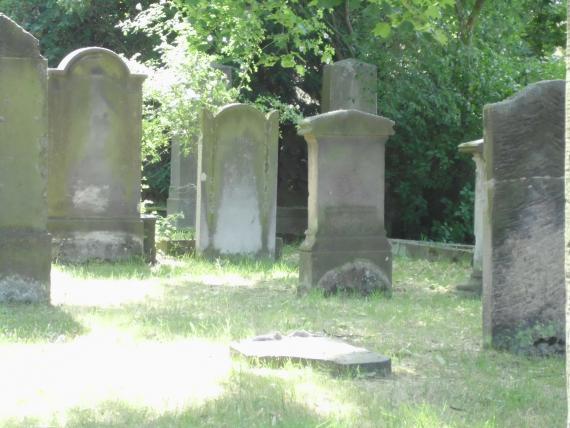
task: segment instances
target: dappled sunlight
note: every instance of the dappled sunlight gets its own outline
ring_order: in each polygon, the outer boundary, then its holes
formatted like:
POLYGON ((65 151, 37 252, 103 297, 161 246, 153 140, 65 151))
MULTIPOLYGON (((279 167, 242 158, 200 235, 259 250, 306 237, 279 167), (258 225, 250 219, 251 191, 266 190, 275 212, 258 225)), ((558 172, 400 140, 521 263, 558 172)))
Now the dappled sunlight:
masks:
POLYGON ((190 405, 196 405, 220 395, 223 391, 222 383, 232 367, 227 347, 218 343, 199 340, 187 340, 164 343, 121 340, 117 336, 95 333, 70 342, 45 345, 12 345, 3 347, 0 374, 3 386, 0 390, 0 419, 35 417, 46 420, 55 415, 64 419, 67 411, 74 407, 96 406, 100 403, 111 400, 121 401, 138 406, 150 407, 159 411, 173 411, 190 405))
POLYGON ((141 302, 150 297, 161 298, 163 291, 161 281, 157 279, 144 280, 140 279, 91 279, 79 278, 68 273, 53 269, 51 277, 51 304, 56 305, 111 307, 118 306, 129 303, 141 302))

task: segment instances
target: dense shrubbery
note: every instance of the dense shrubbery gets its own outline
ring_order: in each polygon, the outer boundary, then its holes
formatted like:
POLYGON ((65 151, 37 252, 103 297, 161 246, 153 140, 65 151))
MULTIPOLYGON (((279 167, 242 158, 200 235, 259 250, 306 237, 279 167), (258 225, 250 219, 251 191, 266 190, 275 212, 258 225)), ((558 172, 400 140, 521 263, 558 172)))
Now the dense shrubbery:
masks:
MULTIPOLYGON (((196 130, 192 125, 201 107, 212 107, 236 98, 267 108, 280 109, 285 138, 298 118, 318 113, 322 63, 352 56, 379 66, 378 92, 379 113, 397 122, 397 134, 389 140, 387 152, 387 226, 392 236, 466 242, 472 240, 473 167, 471 160, 457 154, 457 144, 482 136, 482 105, 501 100, 534 81, 564 77, 562 48, 565 40, 565 1, 556 0, 514 0, 506 3, 481 0, 411 0, 407 2, 388 0, 314 0, 302 2, 239 0, 112 1, 66 0, 30 1, 0 0, 0 10, 15 18, 39 38, 52 66, 67 52, 80 46, 103 45, 131 57, 136 53, 151 75, 146 94, 145 139, 145 173, 156 197, 165 198, 168 182, 167 141, 174 136, 190 143, 196 130), (232 65, 239 71, 238 87, 233 91, 226 88, 220 74, 209 66, 212 60, 232 65), (122 21, 126 36, 114 26, 122 21)), ((287 171, 303 171, 304 152, 282 140, 280 166, 287 171)), ((306 182, 287 176, 288 186, 303 193, 306 182)))

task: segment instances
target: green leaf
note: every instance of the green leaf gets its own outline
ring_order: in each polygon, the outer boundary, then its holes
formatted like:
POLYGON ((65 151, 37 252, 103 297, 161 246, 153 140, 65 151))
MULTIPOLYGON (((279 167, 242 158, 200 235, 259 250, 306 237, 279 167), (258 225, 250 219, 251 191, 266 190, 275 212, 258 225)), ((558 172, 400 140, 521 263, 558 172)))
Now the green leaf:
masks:
POLYGON ((380 37, 385 38, 386 38, 390 35, 391 31, 391 25, 385 22, 381 22, 377 24, 373 30, 373 34, 380 37))
POLYGON ((292 54, 289 54, 282 57, 281 58, 281 66, 285 68, 291 68, 295 67, 296 63, 292 54))
POLYGON ((441 30, 439 29, 435 29, 433 35, 434 38, 442 45, 443 45, 447 44, 448 38, 446 34, 441 30))

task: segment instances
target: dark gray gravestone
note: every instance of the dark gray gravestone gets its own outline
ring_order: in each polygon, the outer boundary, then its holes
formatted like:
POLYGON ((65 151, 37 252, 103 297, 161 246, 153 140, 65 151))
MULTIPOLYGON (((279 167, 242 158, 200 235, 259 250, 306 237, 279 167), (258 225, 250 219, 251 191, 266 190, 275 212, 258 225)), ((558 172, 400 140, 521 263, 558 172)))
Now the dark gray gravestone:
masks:
POLYGON ((344 342, 326 337, 313 335, 306 332, 296 332, 287 336, 283 336, 279 333, 268 334, 239 342, 231 343, 230 348, 232 354, 242 356, 251 361, 280 363, 290 361, 326 367, 338 371, 354 370, 360 372, 375 372, 381 375, 389 375, 391 371, 391 360, 364 348, 354 346, 344 342))
POLYGON ((483 331, 486 344, 519 352, 542 353, 562 350, 565 337, 564 232, 564 80, 539 82, 530 86, 515 96, 505 101, 484 107, 484 155, 486 163, 488 206, 484 221, 483 278, 483 331))
POLYGON ((0 217, 0 302, 40 302, 49 303, 50 295, 51 241, 46 229, 47 221, 46 181, 47 173, 47 62, 40 54, 37 40, 4 15, 0 13, 0 203, 2 210, 0 217))

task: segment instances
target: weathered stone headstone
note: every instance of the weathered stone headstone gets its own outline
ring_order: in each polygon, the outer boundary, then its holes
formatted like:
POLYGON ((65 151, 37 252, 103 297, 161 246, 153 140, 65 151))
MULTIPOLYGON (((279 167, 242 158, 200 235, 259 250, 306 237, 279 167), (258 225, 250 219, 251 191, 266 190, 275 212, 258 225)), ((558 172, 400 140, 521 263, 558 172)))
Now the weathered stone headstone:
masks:
MULTIPOLYGON (((169 193, 167 201, 167 215, 172 215, 181 214, 180 218, 176 218, 176 227, 181 228, 191 228, 195 227, 197 176, 197 139, 193 139, 189 142, 188 147, 183 147, 178 138, 173 138, 171 145, 171 171, 169 193)), ((232 86, 234 72, 236 68, 229 66, 217 64, 212 64, 213 67, 223 72, 227 81, 228 88, 232 86)))
POLYGON ((385 357, 361 347, 357 347, 338 340, 313 334, 303 331, 298 331, 285 336, 279 333, 273 333, 230 344, 230 350, 233 355, 244 357, 252 362, 271 363, 283 363, 289 361, 325 367, 339 372, 352 371, 360 373, 371 372, 384 376, 391 374, 391 360, 385 357))
POLYGON ((0 302, 49 302, 50 296, 51 239, 46 229, 47 221, 46 183, 47 171, 47 61, 40 55, 38 41, 6 16, 0 13, 0 203, 2 207, 0 215, 0 302))
POLYGON ((179 228, 195 227, 196 197, 197 155, 195 146, 188 148, 185 152, 178 139, 173 139, 171 145, 171 171, 169 193, 167 201, 167 215, 174 215, 178 214, 182 216, 176 220, 176 226, 179 228))
POLYGON ((350 281, 349 289, 367 292, 377 289, 391 291, 392 257, 384 226, 384 183, 385 143, 389 136, 394 134, 393 128, 394 122, 386 118, 355 110, 338 110, 306 119, 300 124, 299 133, 304 136, 308 144, 309 178, 308 227, 305 240, 300 248, 300 289, 322 286, 327 291, 334 291, 334 284, 330 284, 330 278, 342 279, 343 284, 338 283, 336 290, 350 281), (322 278, 326 279, 326 285, 321 282, 322 278))
POLYGON ((49 127, 50 133, 49 156, 48 201, 49 229, 54 237, 54 257, 61 261, 82 262, 92 259, 117 260, 143 255, 143 226, 139 213, 141 172, 142 82, 146 76, 131 73, 124 61, 115 53, 106 49, 93 47, 76 50, 64 58, 57 69, 49 69, 49 127))
POLYGON ((564 81, 545 81, 531 85, 515 96, 502 102, 484 106, 484 154, 486 166, 488 197, 488 208, 484 223, 483 278, 483 331, 486 344, 519 352, 542 353, 562 351, 565 336, 564 240, 564 106, 565 90, 564 81))
POLYGON ((202 121, 202 135, 199 146, 197 207, 196 214, 196 248, 198 253, 211 256, 236 254, 274 257, 275 251, 277 164, 278 124, 278 115, 276 111, 265 115, 251 106, 242 104, 231 104, 223 108, 215 114, 204 110, 202 121))
POLYGON ((321 105, 321 112, 324 113, 336 110, 344 110, 353 109, 373 114, 377 114, 377 67, 373 65, 354 59, 346 59, 329 65, 325 65, 323 75, 323 81, 321 105))
POLYGON ((458 147, 459 152, 471 155, 476 167, 474 213, 474 227, 475 243, 472 263, 473 267, 470 277, 465 283, 461 284, 456 287, 458 291, 473 293, 479 295, 482 293, 482 289, 483 229, 483 217, 486 212, 487 198, 485 172, 485 164, 483 155, 484 139, 477 140, 461 144, 458 147))

